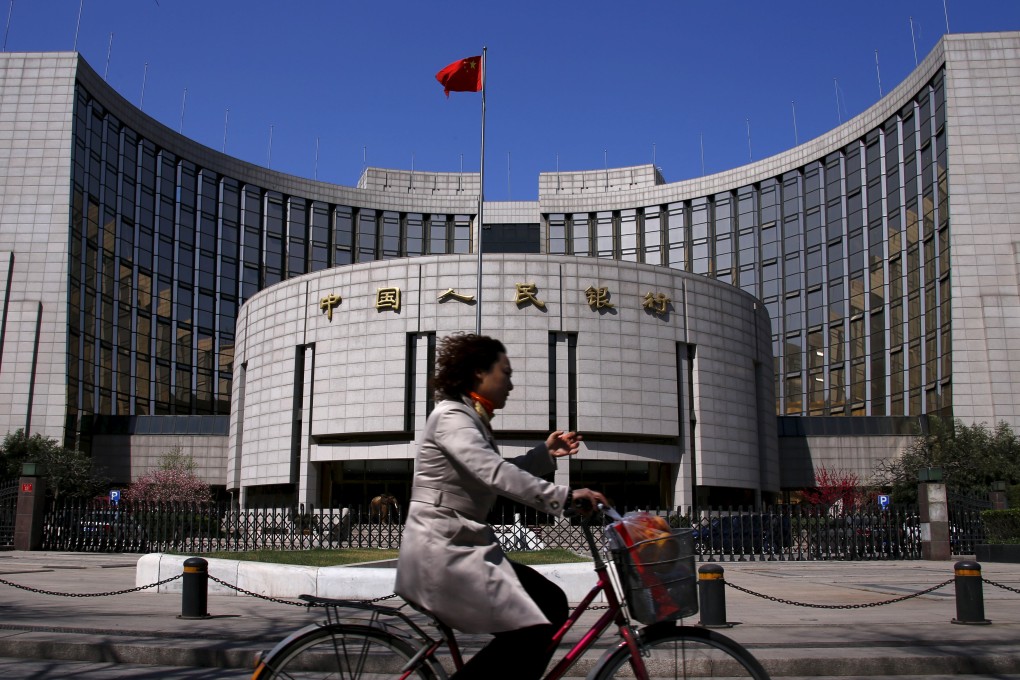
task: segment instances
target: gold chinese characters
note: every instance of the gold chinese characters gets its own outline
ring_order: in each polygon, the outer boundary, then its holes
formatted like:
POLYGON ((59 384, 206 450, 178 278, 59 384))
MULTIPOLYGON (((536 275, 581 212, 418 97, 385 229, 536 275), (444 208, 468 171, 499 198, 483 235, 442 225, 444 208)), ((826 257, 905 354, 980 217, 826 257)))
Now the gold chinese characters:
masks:
POLYGON ((342 299, 339 294, 331 293, 320 299, 320 309, 325 312, 329 321, 332 320, 333 309, 341 303, 342 299))
POLYGON ((438 297, 439 302, 444 302, 450 299, 454 299, 466 303, 473 303, 475 300, 475 296, 458 293, 452 288, 449 288, 441 294, 438 297))
POLYGON ((653 313, 661 316, 667 314, 669 306, 671 302, 670 298, 664 293, 659 292, 655 293, 649 291, 645 296, 642 305, 645 309, 653 313))
MULTIPOLYGON (((514 296, 513 301, 520 309, 531 304, 541 310, 546 310, 546 302, 539 298, 539 290, 536 282, 519 282, 514 284, 514 296)), ((658 291, 648 291, 642 298, 641 306, 647 312, 662 318, 667 317, 672 301, 666 293, 658 291)), ((586 302, 593 310, 615 309, 616 305, 610 301, 612 294, 607 286, 599 286, 592 284, 582 291, 586 302)), ((399 287, 387 286, 376 289, 374 307, 379 311, 387 310, 399 312, 401 304, 401 291, 399 287)), ((342 297, 339 293, 330 292, 319 299, 319 309, 326 314, 328 321, 332 320, 333 311, 342 303, 342 297)), ((440 304, 452 299, 468 304, 476 304, 475 296, 457 292, 454 288, 449 288, 438 295, 437 300, 440 304)))
POLYGON ((588 305, 594 309, 615 308, 614 304, 609 302, 610 293, 607 287, 598 287, 590 286, 584 291, 588 305))
POLYGON ((376 302, 375 306, 377 310, 389 309, 395 311, 399 311, 400 307, 400 289, 395 287, 377 288, 376 302))
POLYGON ((535 283, 515 283, 516 294, 514 302, 520 307, 530 303, 541 309, 545 309, 545 303, 537 298, 537 287, 535 283))

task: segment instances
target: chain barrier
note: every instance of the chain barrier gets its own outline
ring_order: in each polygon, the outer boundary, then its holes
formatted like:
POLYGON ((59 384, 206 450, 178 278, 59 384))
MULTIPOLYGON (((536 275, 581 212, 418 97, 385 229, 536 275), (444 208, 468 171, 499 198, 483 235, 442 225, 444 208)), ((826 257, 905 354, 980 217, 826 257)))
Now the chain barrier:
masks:
POLYGON ((52 591, 21 585, 0 578, 0 584, 9 586, 30 592, 48 595, 78 598, 111 596, 141 591, 146 589, 160 586, 181 578, 183 573, 154 583, 123 590, 97 593, 69 593, 52 591))
POLYGON ((1020 594, 1020 589, 1014 588, 983 578, 983 582, 996 587, 1009 591, 1020 594))
MULTIPOLYGON (((321 604, 315 603, 297 602, 290 600, 263 595, 240 587, 229 583, 211 575, 208 575, 208 579, 227 588, 235 591, 241 594, 280 604, 303 607, 325 607, 330 605, 325 603, 321 604)), ((367 600, 351 600, 360 604, 370 604, 398 597, 395 593, 367 600)))
POLYGON ((954 579, 950 578, 943 582, 919 592, 883 601, 869 603, 838 605, 829 605, 799 602, 775 597, 759 593, 736 585, 724 579, 724 584, 736 590, 753 596, 787 605, 823 609, 860 609, 881 606, 901 602, 927 594, 953 583, 954 579))

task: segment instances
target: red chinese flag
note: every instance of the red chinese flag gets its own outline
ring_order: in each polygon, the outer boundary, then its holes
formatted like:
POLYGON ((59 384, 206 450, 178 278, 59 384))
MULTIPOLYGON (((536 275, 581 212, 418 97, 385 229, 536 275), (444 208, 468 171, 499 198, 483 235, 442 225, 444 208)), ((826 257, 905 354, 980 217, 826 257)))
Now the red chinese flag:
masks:
POLYGON ((448 98, 450 91, 463 92, 476 92, 482 90, 482 56, 474 56, 451 63, 436 74, 437 81, 444 87, 444 92, 448 98))

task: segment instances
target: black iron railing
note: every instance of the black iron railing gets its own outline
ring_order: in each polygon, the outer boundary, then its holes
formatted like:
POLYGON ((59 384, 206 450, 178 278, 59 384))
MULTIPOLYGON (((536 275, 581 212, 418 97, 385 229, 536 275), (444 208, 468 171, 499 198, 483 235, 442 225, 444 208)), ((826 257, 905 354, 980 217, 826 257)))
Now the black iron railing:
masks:
MULTIPOLYGON (((85 503, 73 501, 51 502, 45 516, 43 550, 142 552, 169 551, 196 553, 269 549, 302 550, 317 548, 399 548, 406 509, 396 507, 385 517, 367 507, 321 509, 313 507, 238 509, 227 506, 85 503)), ((670 526, 693 528, 696 556, 700 561, 848 560, 920 559, 922 530, 917 506, 845 510, 827 509, 801 504, 756 509, 748 507, 645 509, 663 517, 670 526)), ((585 552, 584 538, 575 520, 565 520, 527 508, 504 507, 491 514, 488 520, 506 550, 557 548, 585 552)), ((973 554, 973 546, 984 538, 979 509, 950 506, 950 529, 953 554, 973 554)))

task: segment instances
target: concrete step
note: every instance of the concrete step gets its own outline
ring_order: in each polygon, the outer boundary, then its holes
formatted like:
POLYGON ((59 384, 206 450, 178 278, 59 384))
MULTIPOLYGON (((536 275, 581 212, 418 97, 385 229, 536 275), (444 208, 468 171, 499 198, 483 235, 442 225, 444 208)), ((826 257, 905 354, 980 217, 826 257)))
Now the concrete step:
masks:
MULTIPOLYGON (((1020 677, 1020 653, 1014 645, 989 644, 906 646, 799 646, 792 641, 781 646, 748 644, 747 648, 765 667, 773 678, 871 678, 894 677, 903 680, 921 677, 1020 677)), ((116 660, 118 664, 183 669, 208 669, 211 674, 218 669, 223 675, 212 674, 207 677, 235 677, 233 670, 252 670, 257 652, 270 649, 280 638, 245 641, 199 637, 173 637, 83 632, 0 629, 0 659, 47 660, 100 664, 116 660)), ((592 650, 576 664, 567 677, 583 678, 599 658, 601 652, 592 650)), ((0 675, 12 678, 3 672, 4 664, 0 662, 0 675)), ((203 677, 195 674, 165 677, 203 677)))

